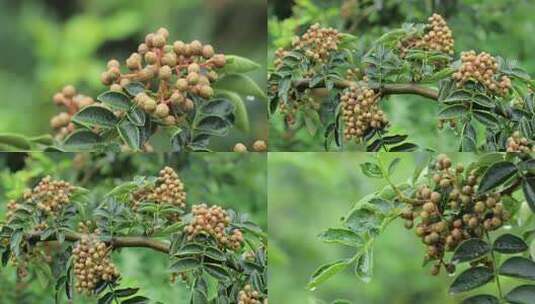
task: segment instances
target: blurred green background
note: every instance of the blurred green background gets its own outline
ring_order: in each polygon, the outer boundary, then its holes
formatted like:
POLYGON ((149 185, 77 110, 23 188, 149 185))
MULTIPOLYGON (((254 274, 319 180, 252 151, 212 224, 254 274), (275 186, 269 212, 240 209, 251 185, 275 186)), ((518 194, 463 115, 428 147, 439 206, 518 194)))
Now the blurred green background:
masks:
MULTIPOLYGON (((422 267, 425 247, 412 231, 405 230, 402 220, 394 221, 376 240, 374 255, 374 274, 370 283, 363 283, 353 273, 352 269, 347 269, 333 277, 313 291, 306 290, 306 286, 313 272, 321 265, 353 256, 355 250, 341 245, 323 243, 317 238, 318 234, 332 227, 341 227, 340 218, 346 214, 356 202, 366 195, 383 188, 386 184, 383 180, 367 178, 360 170, 359 164, 371 160, 371 154, 361 153, 270 153, 268 157, 269 258, 270 301, 274 303, 313 304, 331 303, 338 299, 344 299, 356 304, 447 304, 460 303, 461 297, 455 298, 448 295, 448 288, 453 278, 442 272, 437 278, 430 275, 430 266, 422 267)), ((427 158, 430 154, 420 153, 385 153, 381 156, 386 164, 398 156, 402 160, 392 178, 395 183, 406 182, 411 178, 417 159, 427 158)), ((461 162, 466 165, 477 157, 470 153, 451 153, 450 157, 454 163, 461 162)), ((481 293, 495 293, 495 284, 476 290, 481 293)), ((512 286, 506 279, 503 290, 510 290, 512 286)))
MULTIPOLYGON (((0 59, 0 90, 2 97, 0 116, 0 132, 21 133, 25 135, 38 135, 50 132, 49 120, 57 111, 52 101, 52 95, 67 84, 74 84, 81 93, 95 97, 106 89, 100 82, 100 75, 110 58, 125 60, 137 47, 147 33, 154 31, 163 26, 169 29, 171 39, 189 41, 196 40, 213 45, 218 52, 243 56, 260 63, 263 68, 250 74, 261 87, 265 87, 266 45, 266 5, 264 0, 113 0, 24 0, 18 1, 0 0, 0 40, 2 44, 2 55, 0 59)), ((216 149, 223 151, 231 151, 231 147, 238 141, 252 143, 254 139, 267 137, 266 106, 261 100, 246 100, 252 128, 248 135, 235 130, 226 138, 213 141, 216 149)))
MULTIPOLYGON (((257 153, 243 155, 235 153, 150 154, 98 154, 40 153, 25 154, 21 153, 0 153, 0 222, 5 219, 5 208, 8 199, 19 197, 27 186, 32 186, 45 175, 61 178, 74 184, 91 190, 90 199, 98 202, 101 197, 120 183, 131 180, 135 175, 156 176, 161 168, 168 165, 177 170, 188 194, 187 203, 191 205, 200 203, 217 204, 247 215, 267 232, 266 155, 257 153)), ((188 303, 190 293, 180 281, 173 285, 169 282, 168 257, 144 248, 129 248, 113 253, 113 259, 122 273, 122 287, 140 287, 140 294, 165 304, 178 303, 188 303)), ((16 283, 15 268, 8 266, 8 268, 0 268, 0 303, 33 304, 42 304, 54 303, 53 292, 54 285, 33 273, 30 265, 30 276, 21 283, 16 283)), ((73 303, 96 303, 95 299, 81 299, 78 295, 73 303)))
MULTIPOLYGON (((535 8, 535 1, 529 0, 333 0, 329 1, 315 0, 270 0, 268 7, 269 32, 268 39, 268 61, 271 68, 274 51, 280 47, 287 47, 294 35, 303 33, 309 25, 318 22, 324 26, 332 26, 344 32, 349 32, 359 37, 363 47, 369 46, 370 42, 378 38, 386 31, 399 27, 405 22, 423 23, 435 11, 446 17, 455 39, 455 48, 457 52, 471 49, 488 52, 505 58, 518 60, 521 66, 533 76, 535 75, 535 57, 531 55, 535 46, 535 19, 533 15, 535 8)), ((438 151, 457 151, 457 137, 451 130, 439 131, 436 127, 438 106, 421 97, 403 96, 393 96, 383 103, 393 127, 392 131, 411 135, 408 139, 427 148, 432 148, 438 151)), ((311 138, 305 129, 296 134, 285 134, 280 116, 275 116, 270 132, 271 151, 323 151, 323 138, 311 138)))

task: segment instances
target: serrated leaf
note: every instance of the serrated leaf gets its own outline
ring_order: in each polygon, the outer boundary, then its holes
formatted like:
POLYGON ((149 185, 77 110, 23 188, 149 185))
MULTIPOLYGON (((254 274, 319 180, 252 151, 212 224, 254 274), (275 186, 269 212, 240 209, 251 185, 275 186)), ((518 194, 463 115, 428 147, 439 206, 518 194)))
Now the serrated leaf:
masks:
POLYGON ((369 177, 376 178, 383 178, 383 174, 379 166, 376 164, 369 162, 367 162, 360 165, 360 166, 362 173, 369 177))
POLYGON ((225 55, 226 63, 224 67, 218 70, 218 72, 229 73, 235 73, 239 74, 242 73, 246 73, 260 68, 261 66, 255 62, 249 59, 235 55, 225 55))
POLYGON ((124 121, 117 125, 117 129, 118 133, 125 144, 135 151, 139 151, 141 144, 140 131, 138 127, 133 124, 128 120, 124 120, 124 121))
POLYGON ((470 268, 461 273, 454 281, 451 285, 449 289, 449 293, 454 294, 469 291, 476 288, 480 287, 486 284, 491 281, 494 277, 494 273, 491 269, 487 267, 480 266, 478 267, 470 268))
POLYGON ((218 116, 206 116, 199 120, 196 125, 195 129, 201 132, 200 133, 218 136, 223 136, 227 134, 231 125, 229 121, 222 117, 218 116))
POLYGON ((145 126, 146 120, 146 115, 144 111, 137 107, 135 107, 132 109, 126 114, 129 121, 133 124, 137 126, 141 127, 145 126))
POLYGON ((231 91, 245 96, 255 96, 260 98, 263 100, 267 100, 265 93, 252 79, 244 75, 238 74, 228 74, 221 78, 216 81, 213 86, 216 89, 231 91))
POLYGON ((355 263, 355 275, 361 280, 366 283, 370 282, 373 274, 373 247, 370 246, 363 252, 361 254, 357 259, 355 263))
POLYGON ((507 303, 516 304, 534 304, 533 299, 535 299, 535 285, 522 285, 515 288, 505 295, 505 299, 509 302, 507 303))
POLYGON ((505 254, 511 254, 524 252, 528 249, 528 245, 520 238, 514 235, 510 234, 503 234, 495 240, 493 246, 493 250, 505 254))
POLYGON ((206 272, 216 279, 220 281, 225 281, 229 279, 230 277, 228 270, 221 266, 217 264, 213 263, 204 263, 203 266, 206 272))
POLYGON ((339 260, 332 263, 326 264, 321 266, 316 270, 308 284, 309 289, 313 290, 322 283, 341 271, 347 268, 347 267, 352 260, 347 259, 339 260))
POLYGON ((479 184, 478 193, 484 193, 495 188, 499 186, 512 177, 518 172, 517 167, 512 163, 507 161, 503 161, 494 164, 489 167, 483 176, 479 184))
POLYGON ((452 263, 462 263, 472 261, 480 258, 488 254, 491 250, 491 246, 486 242, 481 239, 477 238, 473 238, 462 242, 457 248, 454 253, 452 259, 452 263))
POLYGON ((512 277, 529 280, 535 280, 535 262, 529 259, 522 257, 516 256, 510 258, 504 262, 501 266, 499 270, 499 274, 505 276, 512 277))
POLYGON ((180 259, 174 263, 173 264, 170 268, 170 271, 179 273, 191 271, 198 268, 201 265, 199 260, 191 258, 183 258, 185 259, 180 259))
POLYGON ((70 151, 91 151, 95 149, 97 144, 100 142, 100 137, 96 134, 90 131, 86 130, 80 130, 74 132, 65 139, 62 146, 65 150, 70 151))
POLYGON ((122 304, 148 304, 150 301, 150 299, 146 297, 142 296, 136 296, 125 300, 120 303, 122 304))
POLYGON ((229 100, 233 104, 234 108, 235 121, 234 124, 237 128, 244 132, 249 132, 250 128, 250 124, 246 105, 240 95, 233 92, 223 90, 219 90, 216 96, 221 96, 229 100))
POLYGON ((383 219, 383 215, 379 214, 374 210, 367 208, 360 207, 351 211, 347 217, 344 222, 347 227, 351 230, 357 233, 361 233, 366 232, 370 233, 377 229, 381 224, 383 219))
POLYGON ((330 228, 328 230, 323 232, 318 235, 318 238, 322 241, 328 243, 336 243, 348 246, 357 247, 361 247, 364 242, 363 238, 351 230, 330 228))
POLYGON ((131 82, 123 87, 126 92, 133 97, 134 97, 140 93, 144 92, 145 90, 143 83, 137 82, 131 82))
POLYGON ((442 119, 449 119, 456 118, 462 115, 467 112, 467 108, 463 105, 452 105, 444 108, 439 112, 438 116, 442 119))
POLYGON ((535 178, 533 177, 528 177, 523 180, 522 184, 522 188, 524 196, 532 212, 535 213, 535 178))
POLYGON ((461 304, 499 304, 499 300, 495 296, 489 295, 477 295, 465 299, 461 304))
POLYGON ((97 126, 106 128, 110 128, 116 125, 119 121, 112 111, 108 109, 101 106, 96 105, 92 105, 84 108, 77 113, 72 117, 72 121, 82 125, 90 127, 97 126))
POLYGON ((126 95, 122 93, 113 91, 107 91, 98 96, 97 99, 99 101, 113 109, 117 110, 128 111, 132 105, 130 98, 126 95))

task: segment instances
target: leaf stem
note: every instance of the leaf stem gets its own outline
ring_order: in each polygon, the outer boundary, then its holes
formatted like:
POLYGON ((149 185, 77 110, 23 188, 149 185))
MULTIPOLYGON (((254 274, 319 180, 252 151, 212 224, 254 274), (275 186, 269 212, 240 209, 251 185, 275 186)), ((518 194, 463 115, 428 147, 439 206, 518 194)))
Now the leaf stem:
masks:
MULTIPOLYGON (((493 265, 493 269, 496 285, 500 302, 502 302, 504 299, 498 272, 497 267, 496 257, 494 252, 495 251, 491 249, 491 257, 493 265)), ((489 234, 486 231, 486 237, 488 242, 490 243, 491 241, 489 234)))

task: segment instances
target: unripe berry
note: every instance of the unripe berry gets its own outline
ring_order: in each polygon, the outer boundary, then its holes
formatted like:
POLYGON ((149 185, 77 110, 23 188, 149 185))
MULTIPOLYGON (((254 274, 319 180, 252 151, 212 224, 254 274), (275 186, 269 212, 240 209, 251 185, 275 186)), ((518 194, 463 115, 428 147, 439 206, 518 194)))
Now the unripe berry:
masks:
POLYGON ((187 79, 189 85, 196 85, 199 81, 199 74, 194 72, 188 74, 187 79))
POLYGON ((181 92, 183 92, 187 91, 189 87, 188 80, 183 78, 181 78, 176 81, 176 85, 177 89, 181 92))
POLYGON ((192 54, 195 55, 201 55, 203 48, 201 41, 195 40, 191 42, 189 46, 190 46, 192 54))
POLYGON ((247 152, 247 147, 242 143, 238 143, 234 146, 233 151, 235 152, 242 153, 247 152))
POLYGON ((214 92, 212 88, 211 87, 207 85, 202 85, 199 91, 199 95, 202 97, 207 99, 213 96, 214 92))
POLYGON ((162 58, 162 64, 167 65, 171 67, 175 67, 177 63, 177 58, 175 54, 173 53, 166 53, 162 58))
POLYGON ((219 55, 214 55, 214 57, 212 59, 214 63, 216 68, 221 68, 225 66, 226 62, 226 60, 225 55, 221 54, 217 54, 219 55))
POLYGON ((149 46, 148 48, 147 44, 143 43, 139 45, 138 49, 138 53, 142 55, 146 54, 149 50, 149 46))
POLYGON ((188 112, 193 110, 194 108, 194 102, 190 99, 189 98, 185 100, 185 101, 182 105, 182 107, 183 111, 188 112))
POLYGON ((60 105, 64 103, 65 99, 63 94, 61 93, 57 93, 53 96, 53 100, 56 105, 60 105))
POLYGON ((155 35, 154 36, 152 42, 154 46, 155 47, 159 48, 163 48, 164 47, 166 43, 166 39, 163 35, 159 34, 155 35))
POLYGON ((159 73, 158 75, 161 80, 168 80, 171 78, 172 74, 172 70, 169 66, 165 65, 159 69, 159 73))
POLYGON ((209 59, 213 57, 215 53, 214 48, 210 45, 205 45, 202 50, 202 55, 205 59, 209 59))
POLYGON ((102 84, 106 85, 110 85, 112 84, 112 80, 108 72, 103 72, 101 75, 101 80, 102 84))
POLYGON ((155 64, 157 62, 158 58, 155 52, 150 51, 145 54, 145 61, 149 64, 155 64))
POLYGON ((167 28, 161 27, 157 30, 157 32, 156 33, 162 36, 166 39, 169 37, 169 32, 167 28))
POLYGON ((109 69, 110 69, 114 67, 119 68, 120 68, 120 64, 118 60, 114 59, 113 59, 109 61, 108 60, 107 67, 109 69))
POLYGON ((169 108, 166 104, 162 103, 161 103, 157 105, 155 113, 156 116, 161 118, 165 117, 169 115, 169 108))
POLYGON ((174 116, 170 115, 166 117, 165 117, 163 121, 164 121, 164 124, 169 126, 174 125, 176 124, 176 120, 174 116))
POLYGON ((184 42, 180 41, 175 41, 173 45, 174 52, 178 55, 183 55, 185 51, 185 46, 186 46, 184 42))
POLYGON ((175 92, 171 95, 170 99, 171 103, 177 105, 184 101, 185 99, 185 97, 181 94, 179 92, 175 92))
POLYGON ((149 98, 145 100, 143 104, 143 107, 145 111, 150 112, 154 111, 156 108, 156 101, 154 99, 150 98, 149 98))
POLYGON ((265 141, 261 140, 258 140, 254 142, 253 146, 253 150, 257 152, 265 152, 267 149, 267 145, 265 141))
POLYGON ((68 85, 64 87, 62 91, 63 95, 67 98, 73 98, 76 93, 76 89, 72 85, 68 85))
POLYGON ((122 88, 121 85, 117 84, 113 84, 112 86, 111 84, 110 90, 116 92, 122 92, 122 88))
POLYGON ((188 72, 189 74, 194 73, 200 73, 200 67, 197 63, 193 63, 188 66, 188 72))

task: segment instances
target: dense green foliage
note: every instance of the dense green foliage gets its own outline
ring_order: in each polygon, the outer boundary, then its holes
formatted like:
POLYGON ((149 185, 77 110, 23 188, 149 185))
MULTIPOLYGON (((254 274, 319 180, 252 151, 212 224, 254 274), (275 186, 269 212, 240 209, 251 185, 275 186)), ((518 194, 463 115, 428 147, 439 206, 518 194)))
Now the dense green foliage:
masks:
MULTIPOLYGON (((194 290, 197 303, 201 303, 205 294, 211 299, 218 293, 217 281, 204 275, 202 279, 194 279, 200 269, 195 267, 193 272, 189 272, 191 281, 168 283, 172 272, 182 272, 181 260, 192 261, 193 256, 184 249, 178 236, 185 225, 168 222, 178 210, 169 206, 163 208, 147 202, 129 211, 127 205, 129 194, 138 187, 156 182, 153 178, 140 178, 144 176, 153 176, 165 165, 172 167, 179 173, 187 194, 185 210, 190 210, 189 206, 203 203, 219 205, 226 209, 238 211, 241 216, 230 216, 248 227, 249 221, 258 223, 262 229, 266 228, 267 210, 266 205, 265 156, 260 155, 240 156, 229 153, 220 155, 202 154, 106 154, 38 154, 2 153, 1 194, 3 202, 0 206, 3 224, 10 215, 10 227, 19 227, 14 218, 32 217, 20 224, 22 231, 29 232, 32 224, 41 221, 43 215, 37 209, 33 216, 20 212, 6 212, 6 201, 20 197, 28 186, 34 186, 44 175, 50 175, 57 179, 61 178, 78 187, 71 198, 73 205, 57 216, 65 221, 47 221, 48 228, 41 233, 61 239, 63 235, 67 240, 59 250, 53 246, 49 248, 54 255, 53 263, 49 264, 29 259, 27 276, 20 277, 10 263, 0 274, 2 278, 1 297, 4 303, 32 303, 38 300, 43 303, 54 303, 54 288, 58 288, 60 299, 66 295, 61 282, 56 285, 55 279, 63 282, 61 269, 69 264, 58 264, 56 258, 72 244, 73 225, 80 220, 90 220, 102 230, 101 239, 108 240, 111 232, 115 237, 128 236, 146 236, 163 243, 170 239, 176 247, 171 247, 171 256, 146 248, 124 248, 115 250, 111 258, 121 273, 120 286, 116 288, 135 287, 140 288, 138 294, 163 303, 188 302, 194 290), (203 288, 204 278, 208 280, 207 291, 203 288), (155 214, 147 218, 143 214, 155 214), (174 271, 167 272, 172 265, 174 271), (193 283, 197 288, 190 289, 193 283)), ((240 267, 235 258, 242 259, 241 252, 232 253, 228 250, 225 258, 213 255, 221 250, 207 249, 212 255, 205 266, 217 272, 209 272, 221 282, 226 282, 230 273, 214 264, 226 260, 233 267, 240 267)), ((240 228, 251 242, 243 248, 262 245, 263 234, 251 233, 245 226, 240 228)), ((10 252, 18 247, 7 225, 3 230, 3 238, 8 237, 10 252)), ((75 303, 95 303, 96 297, 83 297, 75 293, 75 303)), ((250 277, 244 273, 258 272, 258 268, 251 268, 239 276, 241 280, 250 277)), ((255 278, 251 284, 256 289, 266 279, 255 278)), ((230 303, 234 303, 238 290, 232 290, 230 303)), ((25 256, 25 247, 20 248, 20 260, 25 256)), ((135 290, 119 292, 131 296, 135 290)), ((191 221, 191 217, 184 215, 184 223, 191 221)), ((262 259, 260 250, 255 256, 262 259)), ((106 291, 100 295, 105 297, 106 291)))
MULTIPOLYGON (((391 54, 390 49, 395 53, 400 49, 386 47, 386 52, 379 52, 377 46, 389 45, 388 41, 401 33, 397 28, 407 31, 410 27, 402 27, 402 23, 421 23, 434 13, 438 13, 445 17, 455 39, 455 52, 475 49, 515 61, 510 61, 530 72, 535 64, 526 55, 530 49, 528 36, 532 35, 532 20, 527 12, 534 7, 530 1, 404 1, 325 1, 301 0, 294 3, 270 1, 269 31, 270 46, 269 61, 274 62, 276 49, 289 46, 294 36, 303 34, 313 23, 319 23, 324 27, 331 26, 343 33, 353 34, 356 38, 352 46, 348 47, 347 35, 343 35, 340 50, 350 49, 354 64, 349 64, 350 68, 359 67, 364 74, 371 70, 375 74, 398 77, 420 64, 413 62, 408 65, 391 54), (381 70, 394 66, 401 71, 381 70), (377 60, 385 63, 378 69, 377 60), (506 46, 502 41, 510 41, 506 46)), ((468 114, 477 126, 463 123, 457 124, 456 133, 447 128, 440 132, 430 126, 435 125, 439 111, 444 109, 419 97, 405 95, 388 97, 388 102, 381 103, 393 127, 389 130, 395 134, 408 135, 411 142, 440 151, 451 151, 460 146, 463 150, 473 150, 475 145, 486 142, 485 150, 493 150, 497 147, 485 135, 496 133, 491 121, 479 113, 468 114), (467 138, 459 146, 458 141, 461 136, 467 138)), ((331 124, 335 119, 335 106, 328 107, 332 99, 338 99, 335 90, 331 90, 327 103, 319 112, 319 117, 313 118, 305 113, 298 117, 296 126, 290 127, 285 126, 283 117, 278 112, 272 118, 272 147, 276 150, 322 150, 323 137, 331 141, 334 128, 331 124), (322 124, 317 123, 321 118, 322 124), (316 129, 309 126, 316 125, 316 129)), ((333 80, 346 75, 334 66, 347 64, 352 59, 342 59, 345 55, 334 53, 327 67, 332 66, 331 73, 323 76, 333 80)), ((521 92, 518 96, 520 101, 530 91, 515 84, 513 89, 521 92)), ((441 74, 440 78, 448 77, 447 69, 440 70, 428 69, 433 76, 441 74)), ((509 120, 499 123, 510 134, 509 120)), ((505 149, 505 138, 497 140, 501 149, 505 149)), ((520 119, 514 129, 523 131, 520 119)), ((384 83, 391 83, 394 79, 383 78, 384 83)), ((377 81, 372 75, 367 82, 372 83, 377 81)), ((445 87, 435 81, 434 88, 445 87)), ((284 99, 285 87, 280 96, 284 99)), ((438 98, 443 104, 445 98, 438 98)), ((425 57, 434 56, 429 52, 425 57)), ((532 136, 529 132, 524 137, 532 136)), ((525 74, 519 78, 529 77, 525 74)), ((505 104, 499 103, 499 108, 505 104)))
MULTIPOLYGON (((49 122, 56 110, 51 100, 52 95, 67 84, 73 84, 84 94, 95 98, 105 90, 99 79, 106 66, 106 62, 111 58, 123 59, 128 57, 147 32, 166 26, 176 39, 187 41, 199 40, 205 43, 211 42, 218 51, 228 54, 238 54, 252 59, 264 67, 265 55, 265 6, 264 1, 248 1, 222 2, 206 0, 202 1, 137 1, 133 3, 126 1, 79 1, 66 3, 37 1, 1 2, 2 26, 0 36, 9 46, 0 62, 0 85, 6 100, 12 100, 1 116, 0 132, 23 134, 30 137, 50 132, 49 122), (256 26, 242 27, 243 22, 256 26)), ((232 129, 225 139, 214 140, 212 148, 229 152, 236 141, 251 143, 257 138, 265 138, 267 133, 266 113, 264 104, 255 100, 245 99, 242 110, 252 123, 250 128, 232 129)), ((248 74, 263 88, 265 80, 265 70, 259 69, 248 74)))

